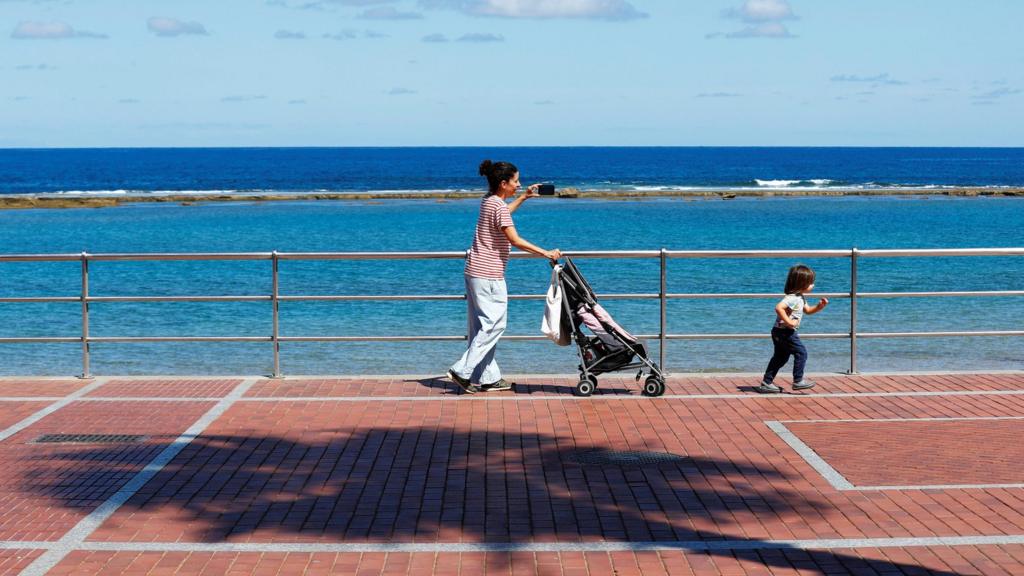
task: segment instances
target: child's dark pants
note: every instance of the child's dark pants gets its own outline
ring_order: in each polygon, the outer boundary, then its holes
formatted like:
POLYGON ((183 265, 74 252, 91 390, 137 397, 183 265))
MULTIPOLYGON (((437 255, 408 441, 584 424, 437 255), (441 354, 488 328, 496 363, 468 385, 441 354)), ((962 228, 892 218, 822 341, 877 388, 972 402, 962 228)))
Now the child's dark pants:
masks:
POLYGON ((769 363, 762 382, 772 383, 779 370, 787 363, 790 355, 794 356, 793 379, 794 383, 803 381, 807 352, 798 335, 796 330, 788 328, 782 328, 774 327, 771 332, 774 348, 774 354, 769 363))

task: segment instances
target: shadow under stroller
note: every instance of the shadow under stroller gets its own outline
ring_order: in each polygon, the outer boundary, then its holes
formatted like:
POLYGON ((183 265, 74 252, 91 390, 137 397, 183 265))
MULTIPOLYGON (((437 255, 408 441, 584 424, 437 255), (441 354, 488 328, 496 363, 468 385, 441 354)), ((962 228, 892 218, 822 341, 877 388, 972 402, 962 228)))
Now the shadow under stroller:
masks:
POLYGON ((578 348, 580 380, 574 392, 578 396, 589 396, 597 389, 597 375, 608 372, 638 369, 637 382, 646 374, 642 392, 645 396, 661 396, 665 391, 665 378, 657 364, 650 360, 646 345, 617 324, 596 300, 595 294, 570 258, 566 257, 557 276, 563 294, 562 303, 561 329, 572 334, 578 348), (587 335, 583 330, 584 325, 594 336, 587 335))

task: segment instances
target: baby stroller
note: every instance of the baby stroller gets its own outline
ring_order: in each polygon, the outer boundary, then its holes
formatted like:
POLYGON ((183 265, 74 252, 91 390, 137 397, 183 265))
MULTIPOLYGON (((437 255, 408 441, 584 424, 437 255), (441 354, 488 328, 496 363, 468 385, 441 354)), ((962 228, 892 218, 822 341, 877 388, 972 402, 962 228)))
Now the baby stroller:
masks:
POLYGON ((658 366, 650 360, 646 345, 619 326, 597 302, 593 291, 570 258, 566 257, 557 278, 563 294, 561 329, 572 334, 577 346, 580 359, 580 380, 574 392, 578 396, 590 396, 598 386, 597 375, 608 372, 638 369, 637 382, 646 374, 642 392, 645 396, 661 396, 665 391, 665 378, 658 366), (594 336, 589 336, 582 331, 584 325, 594 336))

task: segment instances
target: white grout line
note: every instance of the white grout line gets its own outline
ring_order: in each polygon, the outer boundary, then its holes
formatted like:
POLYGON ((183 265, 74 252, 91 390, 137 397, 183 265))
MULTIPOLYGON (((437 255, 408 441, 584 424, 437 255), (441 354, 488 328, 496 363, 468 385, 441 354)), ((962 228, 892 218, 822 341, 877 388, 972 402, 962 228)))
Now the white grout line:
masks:
POLYGON ((962 490, 985 489, 1011 489, 1024 488, 1024 483, 984 484, 942 484, 920 485, 868 485, 856 486, 850 482, 787 428, 784 423, 865 423, 910 422, 973 421, 1002 420, 1024 420, 1024 417, 936 417, 932 418, 845 419, 827 420, 805 420, 765 421, 766 425, 778 435, 828 482, 836 489, 842 491, 900 491, 923 490, 962 490))
MULTIPOLYGON (((572 542, 541 542, 369 543, 220 543, 142 542, 82 542, 70 550, 129 552, 267 553, 348 553, 417 552, 433 553, 442 552, 598 552, 676 550, 699 551, 788 549, 823 549, 1011 545, 1024 544, 1024 535, 997 535, 993 536, 971 536, 827 539, 785 540, 732 539, 720 540, 618 542, 614 541, 572 542)), ((40 549, 54 551, 62 548, 58 542, 0 541, 0 549, 40 549)))
POLYGON ((835 488, 839 490, 851 490, 856 487, 851 483, 794 434, 782 423, 777 421, 766 421, 765 424, 781 438, 826 480, 835 488))
POLYGON ((255 379, 246 379, 239 384, 159 454, 144 468, 133 477, 115 494, 80 521, 46 552, 23 570, 20 574, 31 576, 41 576, 55 566, 72 550, 79 549, 87 538, 122 505, 168 464, 177 454, 244 395, 255 382, 255 379))
POLYGON ((56 402, 38 411, 18 422, 1 431, 0 432, 0 442, 1 442, 37 422, 46 416, 58 410, 79 399, 108 382, 107 378, 98 378, 90 384, 81 388, 73 393, 63 397, 56 402))
POLYGON ((961 417, 943 417, 938 416, 932 417, 892 418, 883 418, 873 419, 869 418, 851 419, 820 419, 798 420, 783 420, 778 422, 785 423, 881 423, 904 422, 932 422, 955 421, 1024 420, 1024 416, 983 416, 961 417))

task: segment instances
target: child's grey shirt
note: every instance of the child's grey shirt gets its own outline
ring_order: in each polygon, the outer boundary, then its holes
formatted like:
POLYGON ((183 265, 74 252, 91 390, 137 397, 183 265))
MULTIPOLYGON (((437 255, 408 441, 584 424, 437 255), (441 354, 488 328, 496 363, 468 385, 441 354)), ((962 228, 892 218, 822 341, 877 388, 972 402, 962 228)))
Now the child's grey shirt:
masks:
MULTIPOLYGON (((790 310, 790 318, 796 322, 798 329, 800 325, 806 304, 806 300, 801 293, 795 294, 787 294, 780 302, 790 310)), ((780 328, 792 328, 781 319, 776 317, 775 327, 780 328)))

